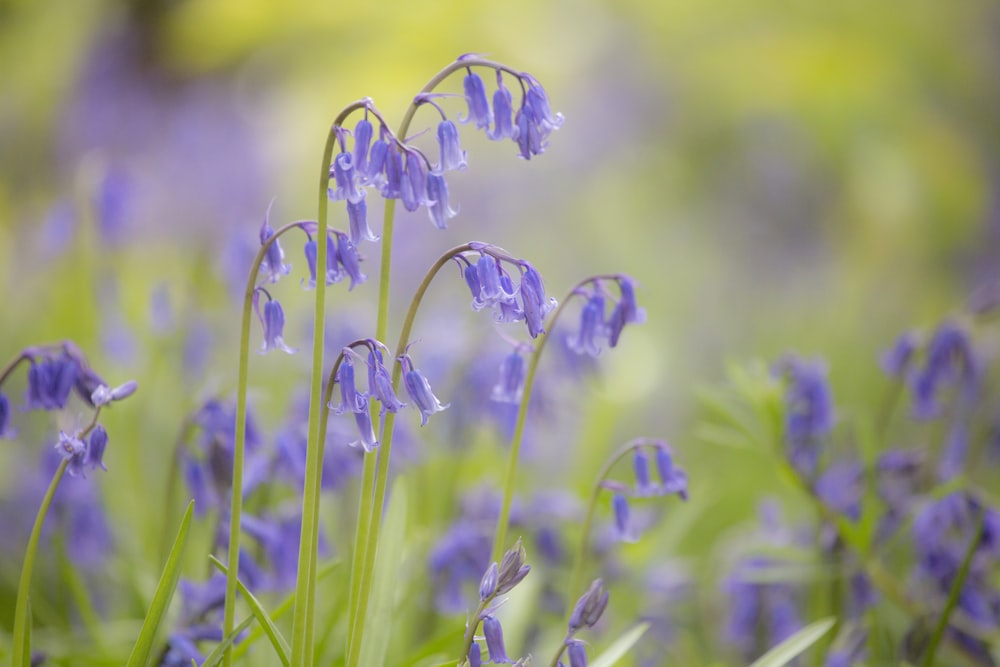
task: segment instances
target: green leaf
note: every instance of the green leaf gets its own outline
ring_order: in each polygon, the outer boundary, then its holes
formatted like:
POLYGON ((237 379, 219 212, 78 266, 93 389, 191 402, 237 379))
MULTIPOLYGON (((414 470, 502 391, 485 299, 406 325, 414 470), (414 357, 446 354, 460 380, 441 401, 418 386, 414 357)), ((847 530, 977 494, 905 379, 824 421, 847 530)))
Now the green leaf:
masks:
POLYGON ((602 653, 589 663, 591 667, 611 667, 617 663, 635 644, 646 631, 649 627, 649 623, 642 623, 632 628, 620 637, 602 653))
POLYGON ((222 660, 226 650, 232 645, 235 640, 254 620, 255 616, 251 615, 238 625, 234 629, 229 635, 224 638, 206 658, 200 667, 214 667, 219 664, 222 660))
POLYGON ((398 478, 394 485, 375 560, 374 576, 361 644, 358 664, 367 667, 381 667, 384 663, 392 628, 394 599, 398 584, 398 572, 404 549, 407 508, 407 492, 403 478, 398 478))
POLYGON ((181 570, 181 563, 187 540, 194 504, 192 500, 188 505, 158 584, 149 610, 145 618, 136 643, 127 663, 127 667, 145 667, 150 661, 152 648, 160 626, 169 606, 178 582, 181 570))
MULTIPOLYGON (((286 641, 268 614, 259 601, 238 578, 236 584, 238 590, 245 598, 252 611, 252 618, 256 618, 267 635, 279 658, 285 667, 289 667, 289 648, 286 641)), ((209 557, 213 565, 225 574, 229 573, 226 566, 211 554, 209 557)))
POLYGON ((828 632, 835 624, 835 618, 827 618, 813 623, 803 628, 776 646, 771 649, 760 658, 751 664, 750 667, 782 667, 811 646, 828 632))

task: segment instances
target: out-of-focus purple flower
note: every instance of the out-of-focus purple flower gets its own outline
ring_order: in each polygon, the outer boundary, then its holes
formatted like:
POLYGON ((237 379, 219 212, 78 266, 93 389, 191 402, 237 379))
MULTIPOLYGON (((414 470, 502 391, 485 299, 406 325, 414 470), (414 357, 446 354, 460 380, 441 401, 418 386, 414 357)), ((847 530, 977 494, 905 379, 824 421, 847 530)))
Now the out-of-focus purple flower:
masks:
POLYGON ((632 542, 636 541, 630 523, 630 512, 627 498, 622 493, 615 493, 612 498, 612 507, 617 538, 621 541, 626 542, 632 542))
POLYGON ((459 119, 461 123, 474 122, 477 129, 484 129, 488 130, 493 120, 492 113, 486 94, 485 87, 481 77, 470 69, 463 81, 464 94, 468 107, 468 116, 464 119, 459 119))
POLYGON ((624 327, 628 324, 639 324, 645 321, 645 310, 637 306, 634 291, 634 282, 628 276, 620 275, 617 281, 620 291, 620 297, 606 323, 609 346, 613 348, 617 345, 624 327))
POLYGON ((832 430, 834 422, 833 402, 826 375, 826 365, 820 360, 804 360, 788 356, 778 366, 787 374, 788 382, 784 397, 785 407, 784 434, 787 454, 792 465, 802 474, 810 477, 815 474, 820 452, 821 440, 832 430))
POLYGON ((339 231, 335 231, 338 240, 337 245, 337 259, 350 279, 349 291, 354 289, 354 287, 366 281, 368 277, 360 270, 360 260, 358 256, 356 248, 347 235, 339 231))
POLYGON ((58 441, 55 448, 61 457, 68 462, 65 470, 72 476, 83 476, 84 472, 84 466, 87 461, 87 445, 83 440, 60 431, 58 441))
POLYGON ((479 581, 488 564, 492 540, 492 531, 485 522, 476 517, 459 519, 438 542, 431 551, 429 559, 431 573, 434 583, 435 599, 439 608, 446 612, 458 612, 467 608, 468 604, 463 588, 463 584, 479 581))
POLYGON ((558 304, 554 298, 546 298, 544 287, 540 275, 530 263, 522 261, 521 265, 524 270, 521 280, 520 291, 525 320, 529 331, 529 335, 533 338, 544 332, 544 317, 558 304))
MULTIPOLYGON (((284 253, 279 240, 275 239, 269 246, 260 265, 260 270, 267 274, 271 283, 277 283, 282 275, 287 275, 291 270, 291 266, 284 263, 284 253)), ((265 220, 260 229, 259 237, 261 245, 265 245, 274 234, 275 230, 270 226, 266 216, 265 220)))
POLYGON ((600 354, 602 342, 607 338, 608 330, 605 325, 604 313, 605 309, 605 301, 602 294, 595 292, 589 299, 582 310, 579 331, 576 338, 570 339, 570 347, 579 354, 588 354, 595 357, 600 354))
POLYGON ((447 183, 442 175, 434 173, 428 173, 426 186, 428 200, 427 207, 429 216, 433 224, 440 229, 446 229, 447 221, 458 213, 450 207, 447 183))
POLYGON ((890 349, 883 354, 880 361, 881 368, 888 376, 899 379, 905 378, 918 347, 919 338, 916 332, 910 331, 901 335, 890 349))
POLYGON ((659 442, 655 449, 655 456, 657 469, 660 480, 660 493, 666 495, 677 493, 682 500, 688 500, 688 480, 687 473, 681 468, 675 465, 668 445, 659 442))
POLYGON ((763 557, 750 557, 742 560, 724 582, 723 589, 728 601, 728 616, 724 632, 724 639, 738 648, 744 660, 751 661, 798 630, 802 626, 796 600, 795 590, 791 585, 781 582, 766 581, 767 571, 775 567, 774 563, 763 557))
POLYGON ((441 404, 437 397, 433 394, 429 382, 420 371, 415 368, 409 355, 405 353, 398 358, 403 367, 404 377, 404 385, 414 405, 421 412, 421 426, 426 425, 430 415, 444 410, 451 404, 441 404))
POLYGON ((491 393, 491 399, 498 402, 519 404, 523 394, 525 379, 525 369, 524 360, 519 350, 515 349, 503 361, 500 368, 500 378, 491 393))
POLYGON ((304 253, 310 277, 309 277, 306 287, 315 289, 317 276, 317 259, 318 253, 317 244, 314 239, 309 238, 304 246, 304 253))
MULTIPOLYGON (((65 353, 55 357, 47 357, 38 362, 33 361, 28 371, 28 382, 25 409, 34 409, 53 410, 65 407, 70 392, 77 382, 80 366, 76 359, 65 353)), ((89 401, 90 393, 85 397, 89 401)))
POLYGON ((913 397, 913 413, 915 418, 923 420, 932 419, 940 415, 943 410, 940 394, 950 389, 960 390, 962 397, 967 401, 976 395, 979 382, 979 370, 968 332, 954 323, 946 321, 939 326, 927 346, 923 369, 916 370, 911 377, 911 389, 913 397))
POLYGON ((387 148, 385 156, 385 181, 381 189, 382 196, 387 199, 398 199, 402 197, 404 176, 404 157, 400 149, 395 146, 387 148))
POLYGON ((488 616, 483 619, 483 630, 491 663, 509 663, 514 662, 507 656, 504 642, 503 633, 501 624, 499 620, 493 616, 488 616))
POLYGON ((587 667, 587 656, 584 641, 574 639, 567 642, 567 650, 570 667, 587 667))
POLYGON ((593 627, 598 622, 607 606, 609 599, 609 592, 604 588, 602 579, 598 578, 593 581, 587 591, 578 599, 571 614, 568 624, 568 631, 570 635, 585 627, 593 627))
POLYGON ((467 166, 466 157, 466 152, 461 149, 457 127, 452 121, 445 119, 440 122, 437 129, 437 137, 440 148, 440 161, 437 172, 441 173, 454 170, 465 170, 467 166))
POLYGON ((515 118, 515 124, 517 128, 516 139, 520 149, 520 156, 525 159, 529 159, 533 156, 541 154, 548 146, 547 138, 551 131, 560 127, 564 120, 561 114, 553 114, 550 107, 545 91, 537 81, 530 77, 525 77, 528 87, 524 97, 524 101, 515 118))
POLYGON ((89 438, 86 464, 90 469, 100 468, 107 471, 103 458, 108 440, 108 436, 106 430, 102 425, 97 424, 91 433, 89 438))
POLYGON ((526 577, 530 571, 531 567, 525 563, 526 553, 520 538, 514 545, 505 552, 498 566, 497 584, 496 595, 503 595, 511 590, 526 577))
POLYGON ((633 467, 635 479, 637 496, 642 496, 655 494, 657 490, 651 482, 649 467, 649 460, 647 454, 638 448, 633 451, 633 467))
POLYGON ((13 436, 14 432, 10 425, 10 419, 11 409, 9 400, 4 394, 0 393, 0 438, 9 437, 13 436))
POLYGON ((861 515, 861 502, 863 490, 863 471, 861 463, 855 460, 844 460, 831 465, 819 476, 815 483, 815 491, 818 497, 830 508, 854 521, 859 520, 861 515))
POLYGON ((945 445, 938 466, 938 479, 943 482, 951 479, 962 472, 965 464, 969 447, 969 423, 964 419, 960 417, 955 419, 949 427, 945 445))
POLYGON ((497 88, 493 96, 493 111, 495 122, 494 129, 486 133, 490 140, 502 140, 508 138, 515 139, 517 131, 513 123, 512 97, 510 91, 504 86, 502 72, 497 70, 497 88))
POLYGON ((469 666, 472 667, 481 667, 482 663, 482 655, 481 648, 478 643, 474 641, 470 647, 468 656, 469 666))

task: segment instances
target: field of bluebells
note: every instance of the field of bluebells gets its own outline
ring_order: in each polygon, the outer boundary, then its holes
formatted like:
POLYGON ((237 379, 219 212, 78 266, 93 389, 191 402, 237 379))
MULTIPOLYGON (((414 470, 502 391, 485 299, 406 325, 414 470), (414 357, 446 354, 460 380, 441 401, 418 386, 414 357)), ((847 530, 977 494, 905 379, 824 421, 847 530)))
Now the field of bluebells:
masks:
MULTIPOLYGON (((825 16, 799 15, 810 49, 775 27, 776 44, 801 62, 812 89, 770 59, 751 93, 729 78, 713 95, 699 77, 719 66, 708 60, 677 65, 675 87, 644 77, 642 52, 667 34, 697 44, 714 34, 701 17, 607 13, 585 2, 577 20, 598 35, 649 29, 634 45, 620 35, 606 47, 514 49, 414 58, 394 68, 378 61, 336 75, 334 90, 310 96, 309 111, 256 115, 279 59, 253 62, 240 44, 278 45, 263 19, 241 33, 204 34, 205 17, 244 16, 224 2, 204 3, 205 16, 138 3, 104 27, 59 28, 93 36, 58 105, 11 71, 11 104, 0 107, 0 136, 13 148, 0 157, 0 280, 6 296, 0 351, 0 663, 15 665, 458 667, 498 664, 585 667, 684 665, 990 667, 1000 663, 1000 329, 1000 206, 990 131, 999 95, 986 55, 1000 15, 981 7, 925 25, 878 22, 819 54, 825 16), (170 55, 169 40, 216 45, 194 55, 170 55), (937 65, 915 84, 908 63, 917 55, 937 65), (867 53, 839 74, 824 58, 867 53), (971 30, 962 48, 931 35, 971 30), (895 136, 883 121, 908 108, 895 136)), ((59 19, 12 6, 0 45, 7 56, 59 19)), ((285 27, 308 42, 310 20, 322 33, 326 14, 304 12, 285 27)), ((743 19, 706 10, 718 26, 743 19)))

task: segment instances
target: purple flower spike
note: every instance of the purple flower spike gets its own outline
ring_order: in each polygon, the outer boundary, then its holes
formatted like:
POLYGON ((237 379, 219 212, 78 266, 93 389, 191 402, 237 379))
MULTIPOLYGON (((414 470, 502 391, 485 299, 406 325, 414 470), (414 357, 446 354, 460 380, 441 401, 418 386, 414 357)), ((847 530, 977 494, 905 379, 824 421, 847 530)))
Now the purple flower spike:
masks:
POLYGON ((353 161, 354 167, 358 175, 363 179, 367 173, 369 148, 373 137, 373 128, 372 123, 365 118, 361 118, 356 125, 354 131, 354 140, 353 161))
POLYGON ((108 441, 108 436, 106 430, 102 425, 98 424, 91 433, 88 446, 87 461, 87 466, 92 469, 98 468, 107 471, 107 468, 103 462, 103 457, 108 441))
POLYGON ((440 148, 440 163, 437 171, 442 172, 456 170, 465 170, 467 166, 466 157, 466 152, 461 149, 457 127, 452 121, 446 119, 440 122, 437 129, 437 137, 440 148))
POLYGON ((438 229, 447 229, 446 221, 455 216, 457 212, 452 209, 449 204, 449 195, 446 181, 440 174, 430 173, 427 177, 426 184, 428 201, 427 206, 429 215, 432 222, 438 229))
POLYGON ((419 370, 415 369, 409 356, 405 354, 398 358, 404 369, 404 382, 407 392, 413 403, 421 413, 421 426, 426 425, 430 415, 445 410, 451 404, 442 404, 433 393, 428 381, 419 370))
POLYGON ((525 379, 525 367, 523 358, 518 350, 514 350, 511 354, 506 357, 500 367, 500 379, 492 390, 491 399, 496 402, 519 404, 523 394, 525 379))
MULTIPOLYGON (((281 247, 279 240, 275 239, 266 250, 264 258, 260 265, 260 270, 269 275, 269 279, 271 283, 277 283, 282 275, 287 275, 291 270, 291 266, 284 263, 284 252, 281 247)), ((260 230, 259 236, 262 247, 273 236, 275 232, 268 222, 267 217, 266 218, 260 230)))
POLYGON ((502 628, 499 620, 492 616, 486 616, 483 620, 483 629, 491 663, 510 663, 513 661, 507 656, 503 637, 502 628))
POLYGON ((631 532, 630 525, 630 512, 628 502, 625 496, 619 493, 613 495, 612 503, 616 532, 619 540, 626 542, 634 542, 635 539, 631 532))
POLYGON ((532 339, 545 332, 543 324, 545 315, 557 306, 555 298, 546 298, 543 284, 540 276, 531 264, 524 262, 525 271, 521 281, 520 290, 525 320, 532 339))
POLYGON ((579 333, 575 339, 571 338, 568 342, 571 349, 578 354, 587 354, 596 358, 601 353, 601 344, 607 333, 604 317, 605 307, 604 297, 600 293, 595 293, 588 300, 581 313, 581 320, 579 333))
POLYGON ((337 250, 337 257, 346 274, 350 277, 350 285, 349 290, 353 290, 354 287, 366 281, 367 276, 360 271, 360 263, 355 246, 347 235, 335 230, 338 239, 337 250))
POLYGON ((367 221, 367 206, 365 200, 362 199, 357 202, 348 202, 347 206, 347 210, 349 218, 350 236, 353 244, 358 245, 361 240, 373 241, 378 241, 380 237, 373 232, 370 228, 367 221))
POLYGON ((285 322, 284 312, 279 302, 273 299, 266 302, 263 307, 262 321, 264 329, 264 341, 260 352, 265 353, 273 349, 278 349, 290 354, 296 351, 287 346, 283 339, 283 329, 285 322))
POLYGON ((341 389, 341 402, 334 410, 337 415, 347 412, 356 412, 367 411, 367 401, 363 403, 365 395, 357 391, 356 386, 353 353, 349 348, 343 348, 342 353, 342 359, 337 375, 337 381, 341 389))
POLYGON ((466 123, 474 121, 477 129, 484 129, 488 130, 493 120, 483 81, 478 75, 470 70, 463 81, 464 94, 468 105, 468 115, 464 120, 460 118, 460 122, 466 123))
POLYGON ((330 194, 330 198, 336 200, 344 200, 355 204, 365 198, 365 192, 358 181, 358 175, 354 165, 354 159, 350 153, 342 152, 336 156, 333 167, 336 187, 330 194))
POLYGON ((923 420, 937 418, 943 411, 940 394, 951 388, 960 389, 962 397, 968 400, 977 392, 979 371, 968 332, 952 322, 945 322, 939 326, 927 346, 925 365, 920 371, 915 373, 912 379, 913 408, 914 418, 923 420))
POLYGON ((84 466, 87 461, 87 446, 85 442, 73 436, 68 435, 64 432, 60 432, 58 441, 55 447, 62 458, 68 462, 66 470, 71 476, 83 476, 84 466))
POLYGON ((497 70, 497 83, 498 87, 493 96, 493 109, 495 125, 493 130, 487 133, 488 138, 492 140, 502 140, 506 138, 516 138, 517 131, 513 123, 512 97, 510 92, 504 85, 501 71, 497 70))
POLYGON ((380 445, 376 436, 368 407, 368 399, 359 395, 358 402, 359 410, 354 412, 355 421, 360 435, 360 439, 350 443, 350 446, 356 447, 360 444, 365 452, 371 452, 380 445))

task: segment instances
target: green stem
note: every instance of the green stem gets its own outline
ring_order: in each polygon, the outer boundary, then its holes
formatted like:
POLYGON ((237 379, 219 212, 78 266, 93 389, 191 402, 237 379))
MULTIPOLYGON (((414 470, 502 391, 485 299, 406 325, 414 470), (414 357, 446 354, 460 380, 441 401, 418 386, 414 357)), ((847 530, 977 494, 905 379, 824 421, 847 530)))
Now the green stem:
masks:
POLYGON ((984 527, 986 513, 984 509, 980 513, 977 527, 971 539, 964 558, 951 589, 944 609, 932 635, 922 663, 922 667, 931 667, 938 647, 948 626, 949 619, 957 604, 958 599, 970 569, 972 560, 981 538, 984 527))
MULTIPOLYGON (((366 486, 363 490, 362 503, 366 500, 368 461, 377 457, 374 493, 371 503, 370 521, 363 553, 368 554, 361 564, 361 573, 355 613, 352 617, 349 647, 355 647, 349 653, 348 667, 356 667, 361 638, 364 632, 364 619, 367 609, 368 596, 374 576, 374 556, 377 549, 388 476, 388 467, 393 439, 395 414, 390 412, 385 415, 378 457, 366 456, 366 486)), ((434 278, 443 266, 457 255, 472 250, 473 245, 467 243, 453 248, 444 253, 427 272, 412 299, 401 329, 400 336, 395 349, 397 354, 402 353, 408 344, 415 317, 424 296, 434 278)), ((394 391, 398 390, 401 374, 401 365, 397 363, 393 365, 392 384, 394 391)), ((352 599, 354 592, 352 584, 352 599)))
MULTIPOLYGON (((592 525, 598 499, 604 483, 611 471, 618 462, 635 450, 644 447, 656 445, 658 441, 646 438, 637 438, 630 441, 618 449, 605 463, 598 475, 594 484, 583 524, 578 550, 575 555, 574 564, 566 599, 571 601, 580 595, 586 558, 592 525)), ((572 607, 568 607, 567 624, 572 613, 572 607)))
MULTIPOLYGON (((231 490, 230 525, 227 560, 227 581, 224 607, 223 636, 230 636, 235 626, 235 602, 241 528, 243 477, 244 468, 247 406, 247 380, 253 296, 257 286, 257 279, 260 266, 269 248, 282 235, 292 229, 301 227, 302 222, 293 222, 283 226, 276 231, 259 248, 250 270, 245 290, 241 324, 236 402, 232 483, 231 490)), ((224 664, 228 667, 232 664, 231 646, 224 653, 224 664)), ((321 247, 325 248, 325 243, 319 243, 321 247)))
POLYGON ((26 639, 30 631, 29 606, 29 591, 34 563, 43 524, 56 490, 66 470, 69 460, 64 458, 60 463, 41 502, 29 539, 23 563, 16 602, 13 632, 13 667, 20 667, 28 665, 30 660, 30 646, 26 639))

